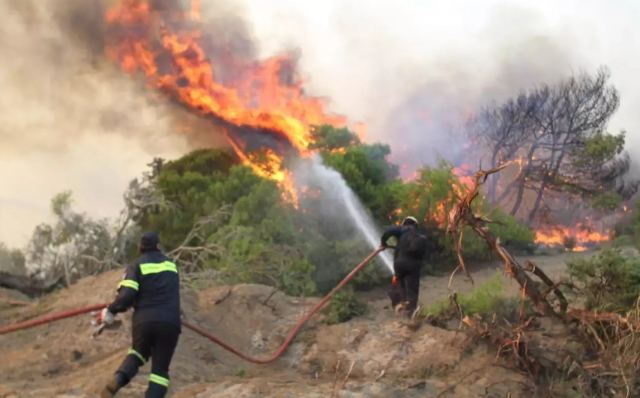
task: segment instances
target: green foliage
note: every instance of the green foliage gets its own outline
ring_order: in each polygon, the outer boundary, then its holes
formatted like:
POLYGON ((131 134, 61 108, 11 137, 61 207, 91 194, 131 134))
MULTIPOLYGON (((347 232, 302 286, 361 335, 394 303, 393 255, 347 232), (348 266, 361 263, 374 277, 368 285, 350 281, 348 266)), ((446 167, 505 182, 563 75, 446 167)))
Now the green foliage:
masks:
MULTIPOLYGON (((198 220, 216 213, 223 207, 229 207, 230 211, 220 224, 212 224, 199 233, 207 238, 205 244, 215 248, 218 254, 205 261, 200 267, 218 270, 223 280, 229 283, 261 283, 274 286, 294 296, 314 293, 316 288, 312 278, 315 268, 306 257, 302 249, 303 242, 295 227, 295 213, 288 204, 282 202, 279 189, 274 182, 258 177, 248 167, 237 165, 231 153, 221 150, 198 150, 175 161, 167 163, 161 168, 155 183, 167 204, 162 207, 149 209, 141 221, 143 228, 160 231, 163 243, 170 250, 180 245, 198 220)), ((195 241, 186 244, 200 244, 195 241)))
POLYGON ((396 207, 396 191, 400 183, 396 179, 398 175, 398 167, 385 159, 390 153, 389 145, 375 144, 367 144, 361 143, 356 135, 345 129, 339 129, 329 126, 321 126, 314 131, 316 142, 315 147, 320 149, 325 163, 339 172, 376 219, 385 219, 396 207))
POLYGON ((11 249, 7 247, 4 243, 0 242, 0 271, 6 272, 17 275, 26 275, 25 257, 23 252, 17 249, 11 249))
POLYGON ((628 235, 620 235, 622 236, 618 236, 613 240, 612 245, 612 247, 616 248, 620 248, 632 246, 634 245, 634 241, 632 237, 628 235))
POLYGON ((55 195, 51 200, 50 207, 51 205, 51 210, 53 214, 59 217, 63 217, 66 212, 70 211, 72 202, 72 191, 65 191, 55 195))
POLYGON ((461 294, 458 301, 464 312, 469 315, 476 314, 488 314, 496 311, 497 306, 501 301, 504 296, 503 277, 502 272, 498 270, 491 278, 467 294, 461 294))
POLYGON ((489 218, 495 223, 490 224, 489 228, 493 234, 499 237, 505 246, 509 246, 518 249, 526 249, 534 242, 535 234, 531 228, 520 222, 514 217, 498 209, 489 214, 489 218))
POLYGON ((618 134, 612 134, 599 132, 591 136, 585 138, 582 144, 574 154, 574 162, 581 166, 600 165, 613 159, 624 150, 625 140, 625 131, 618 134))
MULTIPOLYGON (((443 230, 446 225, 446 215, 458 201, 456 195, 460 196, 467 189, 453 172, 453 167, 445 162, 441 162, 438 167, 431 168, 427 167, 419 170, 418 178, 414 181, 406 183, 396 191, 399 202, 400 211, 395 214, 397 222, 408 215, 413 215, 419 219, 426 220, 431 235, 443 250, 432 257, 432 261, 443 262, 450 262, 454 255, 454 244, 449 237, 444 235, 443 230)), ((531 250, 535 235, 530 228, 499 209, 489 210, 482 197, 478 197, 474 203, 474 210, 485 215, 495 223, 488 224, 490 231, 500 238, 508 247, 518 250, 531 250)), ((465 258, 472 259, 486 259, 490 255, 487 246, 472 230, 465 229, 463 244, 465 258)))
POLYGON ((331 151, 340 150, 355 145, 360 144, 360 141, 357 135, 353 133, 346 128, 338 128, 328 125, 322 125, 313 129, 312 134, 315 140, 310 146, 311 149, 319 149, 325 151, 331 151))
POLYGON ((35 229, 25 251, 24 262, 28 264, 31 272, 43 279, 64 277, 64 281, 68 285, 79 278, 93 273, 102 267, 108 268, 109 264, 101 264, 102 259, 109 256, 113 256, 117 249, 113 244, 113 238, 106 220, 92 220, 85 214, 74 211, 72 207, 73 200, 71 191, 65 191, 54 196, 51 200, 51 210, 56 219, 53 224, 40 224, 35 229))
POLYGON ((580 289, 587 309, 607 311, 625 311, 632 306, 640 294, 640 259, 625 256, 619 249, 611 248, 602 250, 592 257, 576 258, 569 260, 567 264, 571 278, 580 289))
POLYGON ((352 288, 348 287, 345 287, 334 296, 329 305, 327 312, 326 322, 329 324, 335 324, 345 322, 355 317, 363 314, 366 310, 366 305, 358 301, 352 288))
MULTIPOLYGON (((502 272, 498 270, 492 277, 468 293, 458 295, 457 301, 464 313, 468 315, 478 314, 481 315, 489 315, 503 311, 506 300, 504 292, 502 272)), ((423 310, 423 314, 436 316, 441 314, 450 308, 449 300, 442 300, 435 303, 431 306, 423 310)))
POLYGON ((197 150, 175 161, 168 162, 162 166, 158 175, 154 182, 156 188, 165 200, 165 206, 147 209, 140 223, 146 229, 160 231, 162 240, 166 246, 172 248, 178 246, 189 232, 197 220, 213 212, 223 205, 233 203, 250 192, 253 186, 261 182, 260 178, 253 174, 248 168, 235 165, 236 161, 230 152, 223 150, 197 150))

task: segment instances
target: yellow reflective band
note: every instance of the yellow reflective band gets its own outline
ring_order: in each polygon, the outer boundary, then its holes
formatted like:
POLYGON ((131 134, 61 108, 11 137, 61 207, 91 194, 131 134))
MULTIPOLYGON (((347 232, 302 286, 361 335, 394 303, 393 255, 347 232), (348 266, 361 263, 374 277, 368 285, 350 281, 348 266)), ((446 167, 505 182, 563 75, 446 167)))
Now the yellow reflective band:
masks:
POLYGON ((170 383, 170 380, 161 376, 151 373, 149 379, 149 381, 163 386, 168 388, 170 383))
POLYGON ((140 268, 142 275, 146 275, 158 273, 167 271, 177 273, 177 267, 175 263, 168 261, 160 263, 148 263, 140 264, 140 268))
POLYGON ((142 355, 132 348, 128 350, 128 355, 133 355, 140 359, 142 361, 143 365, 146 361, 144 357, 142 355))
POLYGON ((126 280, 122 280, 119 284, 118 287, 120 287, 125 286, 123 287, 128 287, 137 291, 139 290, 139 283, 134 280, 124 279, 126 280))

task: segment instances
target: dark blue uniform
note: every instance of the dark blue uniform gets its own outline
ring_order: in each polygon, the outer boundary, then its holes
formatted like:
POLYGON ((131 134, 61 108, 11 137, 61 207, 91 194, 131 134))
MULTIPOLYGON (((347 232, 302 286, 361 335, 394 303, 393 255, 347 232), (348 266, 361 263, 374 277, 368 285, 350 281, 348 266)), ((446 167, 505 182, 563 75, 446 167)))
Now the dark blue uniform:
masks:
POLYGON ((119 284, 117 297, 107 309, 114 314, 125 311, 131 307, 134 308, 132 331, 133 342, 132 347, 116 374, 120 387, 126 385, 136 375, 138 368, 151 358, 152 364, 148 389, 145 397, 149 398, 164 397, 169 386, 169 365, 177 344, 181 328, 180 313, 179 275, 176 264, 157 249, 145 251, 136 262, 128 266, 124 278, 119 284))
POLYGON ((400 302, 407 302, 406 312, 410 315, 416 309, 419 295, 420 281, 420 272, 426 250, 426 238, 418 232, 416 226, 410 225, 390 227, 384 232, 381 238, 382 245, 386 247, 388 239, 392 236, 396 238, 397 242, 394 253, 394 271, 399 287, 399 297, 397 299, 392 296, 392 303, 394 306, 400 302))

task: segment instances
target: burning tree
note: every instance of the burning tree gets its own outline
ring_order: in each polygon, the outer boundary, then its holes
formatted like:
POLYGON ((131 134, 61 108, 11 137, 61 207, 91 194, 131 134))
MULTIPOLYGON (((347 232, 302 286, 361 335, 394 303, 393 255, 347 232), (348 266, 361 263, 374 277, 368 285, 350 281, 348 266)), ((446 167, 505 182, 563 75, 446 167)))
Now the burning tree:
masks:
POLYGON ((541 209, 549 206, 546 200, 559 195, 571 195, 589 199, 594 204, 607 208, 615 207, 622 199, 628 198, 637 190, 637 182, 625 183, 621 177, 629 170, 630 158, 624 151, 625 133, 611 134, 606 133, 607 123, 619 105, 618 91, 608 83, 610 73, 605 69, 600 69, 595 76, 584 74, 572 77, 555 85, 543 85, 493 108, 485 109, 475 121, 473 127, 476 138, 480 140, 488 150, 491 168, 510 160, 518 163, 519 171, 506 183, 502 184, 498 175, 492 176, 488 190, 489 199, 510 207, 511 214, 522 214, 524 202, 528 202, 526 218, 531 222, 537 219, 541 209))
POLYGON ((147 0, 118 0, 107 12, 105 18, 107 25, 106 54, 128 73, 142 75, 148 84, 184 107, 208 120, 224 134, 237 156, 257 174, 276 181, 284 191, 284 195, 290 202, 297 203, 297 193, 293 185, 292 175, 286 164, 289 156, 309 155, 313 141, 311 127, 319 124, 344 125, 346 121, 344 117, 328 114, 323 99, 306 95, 303 89, 302 80, 296 72, 296 57, 290 54, 277 55, 264 60, 256 60, 245 51, 228 51, 237 45, 227 32, 220 32, 214 37, 205 32, 198 7, 187 8, 183 2, 174 1, 162 2, 147 0))

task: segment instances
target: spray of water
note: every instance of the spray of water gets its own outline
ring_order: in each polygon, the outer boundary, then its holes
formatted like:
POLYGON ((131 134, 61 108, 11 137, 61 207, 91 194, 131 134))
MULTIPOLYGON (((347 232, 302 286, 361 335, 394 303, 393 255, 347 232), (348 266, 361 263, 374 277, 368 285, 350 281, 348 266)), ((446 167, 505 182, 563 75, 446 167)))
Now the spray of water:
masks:
MULTIPOLYGON (((355 194, 350 188, 340 173, 324 164, 320 156, 316 155, 309 159, 296 164, 294 173, 297 186, 313 186, 322 190, 323 208, 318 210, 328 217, 334 218, 339 222, 349 221, 364 241, 372 248, 377 248, 380 243, 380 233, 370 216, 355 194)), ((391 258, 388 252, 382 252, 379 257, 388 270, 393 274, 393 267, 391 258)))

